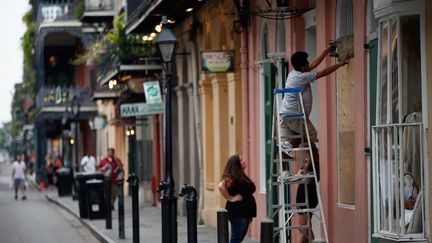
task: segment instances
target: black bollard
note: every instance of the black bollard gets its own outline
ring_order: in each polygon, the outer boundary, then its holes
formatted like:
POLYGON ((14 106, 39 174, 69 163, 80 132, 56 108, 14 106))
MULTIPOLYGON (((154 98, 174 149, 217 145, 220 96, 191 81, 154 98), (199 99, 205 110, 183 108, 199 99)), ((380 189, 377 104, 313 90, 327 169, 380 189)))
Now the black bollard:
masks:
POLYGON ((187 218, 187 223, 188 243, 197 243, 197 193, 196 189, 192 186, 187 184, 184 184, 179 195, 181 197, 182 197, 187 194, 186 200, 187 218))
POLYGON ((131 189, 132 197, 132 217, 133 237, 133 243, 139 243, 139 216, 138 197, 138 193, 139 181, 137 176, 133 174, 131 174, 130 176, 129 174, 128 182, 131 189))
POLYGON ((118 197, 118 217, 119 235, 119 239, 125 239, 125 230, 124 211, 124 186, 123 188, 124 180, 122 179, 117 179, 118 197))
MULTIPOLYGON (((165 181, 161 181, 157 189, 157 192, 161 193, 161 201, 162 207, 161 212, 162 228, 162 232, 167 232, 167 229, 169 229, 170 215, 170 204, 168 200, 166 200, 166 195, 168 192, 169 188, 169 184, 165 181)), ((171 243, 173 242, 171 233, 166 234, 162 233, 162 243, 171 243)))
POLYGON ((228 211, 225 209, 219 209, 217 212, 217 237, 218 243, 228 243, 229 238, 228 219, 228 211))
POLYGON ((105 181, 104 179, 105 185, 105 213, 106 229, 112 229, 112 194, 111 190, 112 185, 111 176, 105 176, 105 181))
POLYGON ((263 219, 261 222, 260 239, 260 243, 273 243, 273 220, 269 219, 263 219))

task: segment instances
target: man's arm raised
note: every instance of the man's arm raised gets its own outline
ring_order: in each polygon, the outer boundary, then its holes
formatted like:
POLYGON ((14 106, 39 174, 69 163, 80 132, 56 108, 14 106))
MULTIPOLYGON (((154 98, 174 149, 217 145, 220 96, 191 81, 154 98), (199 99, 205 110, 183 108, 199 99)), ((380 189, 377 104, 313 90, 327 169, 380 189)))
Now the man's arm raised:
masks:
POLYGON ((317 57, 309 64, 309 70, 313 70, 314 69, 320 64, 327 55, 334 47, 330 46, 328 47, 317 57))
POLYGON ((343 66, 349 63, 349 59, 345 59, 344 61, 331 66, 325 68, 325 69, 318 71, 316 75, 316 79, 318 79, 322 77, 326 76, 332 73, 338 69, 338 68, 343 66))

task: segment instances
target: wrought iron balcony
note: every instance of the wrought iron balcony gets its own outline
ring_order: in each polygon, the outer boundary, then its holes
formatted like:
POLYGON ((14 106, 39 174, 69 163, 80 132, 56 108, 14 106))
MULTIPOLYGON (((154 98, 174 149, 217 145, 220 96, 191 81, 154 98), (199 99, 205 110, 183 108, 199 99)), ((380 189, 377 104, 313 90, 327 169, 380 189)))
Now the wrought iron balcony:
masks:
POLYGON ((57 0, 52 1, 40 1, 37 5, 37 18, 36 16, 37 28, 38 28, 42 25, 48 25, 53 24, 57 22, 63 22, 67 21, 78 20, 81 11, 82 5, 78 2, 71 0, 63 1, 65 0, 57 0))
POLYGON ((37 94, 36 99, 36 108, 41 109, 49 107, 54 108, 59 108, 52 111, 65 112, 65 107, 69 105, 75 94, 77 96, 81 107, 90 106, 94 106, 94 104, 91 100, 91 89, 88 87, 82 87, 78 88, 67 86, 69 87, 61 86, 53 86, 49 87, 45 86, 40 88, 37 94))
POLYGON ((93 94, 92 99, 95 100, 114 99, 119 98, 123 92, 128 88, 123 85, 119 84, 112 87, 110 87, 107 85, 98 85, 98 86, 93 92, 93 94))
POLYGON ((206 1, 177 0, 160 0, 156 1, 148 0, 126 0, 127 16, 126 33, 149 33, 154 32, 155 26, 161 23, 161 16, 168 16, 172 22, 170 23, 179 23, 189 16, 190 16, 190 12, 186 12, 186 9, 191 8, 195 11, 204 6, 205 6, 206 1))
POLYGON ((102 85, 122 74, 127 73, 132 75, 137 72, 143 72, 147 73, 153 71, 160 72, 162 68, 160 59, 156 54, 156 50, 154 44, 144 44, 139 42, 140 36, 132 36, 131 38, 136 38, 136 42, 129 40, 118 45, 112 45, 107 48, 107 51, 100 60, 97 78, 98 83, 102 85))
POLYGON ((109 22, 113 19, 115 14, 114 10, 115 8, 115 4, 114 0, 85 0, 84 3, 84 12, 81 18, 82 23, 83 22, 109 22))

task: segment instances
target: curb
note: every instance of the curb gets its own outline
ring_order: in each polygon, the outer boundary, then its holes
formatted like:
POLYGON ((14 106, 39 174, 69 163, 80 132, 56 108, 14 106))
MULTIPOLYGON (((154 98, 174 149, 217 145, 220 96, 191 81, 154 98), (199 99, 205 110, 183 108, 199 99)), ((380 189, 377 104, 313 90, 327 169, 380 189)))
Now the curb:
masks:
POLYGON ((92 225, 81 218, 80 218, 78 214, 77 214, 65 205, 60 202, 57 200, 46 194, 45 193, 45 198, 49 201, 59 206, 65 210, 77 219, 94 235, 100 242, 107 243, 116 243, 115 241, 111 239, 101 232, 96 228, 92 225))

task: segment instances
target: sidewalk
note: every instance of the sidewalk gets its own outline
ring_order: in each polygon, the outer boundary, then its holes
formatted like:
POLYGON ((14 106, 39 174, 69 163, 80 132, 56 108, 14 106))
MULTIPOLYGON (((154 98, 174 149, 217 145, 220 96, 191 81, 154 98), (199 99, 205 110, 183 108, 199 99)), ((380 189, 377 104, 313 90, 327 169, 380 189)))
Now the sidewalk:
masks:
MULTIPOLYGON (((125 240, 120 240, 118 236, 118 216, 117 205, 115 205, 117 210, 112 211, 112 229, 110 230, 105 229, 105 219, 96 220, 80 219, 83 224, 102 242, 108 243, 121 242, 132 242, 132 214, 131 197, 126 196, 124 202, 125 212, 125 240)), ((139 211, 140 233, 140 242, 153 243, 161 243, 161 209, 157 207, 150 206, 141 206, 139 211)), ((79 218, 79 214, 78 201, 73 201, 71 196, 63 197, 58 197, 57 190, 52 191, 44 191, 46 199, 64 208, 76 217, 79 218)), ((199 225, 197 230, 198 234, 198 242, 203 243, 215 243, 217 240, 217 233, 216 229, 203 225, 199 225)), ((178 243, 187 243, 187 224, 186 217, 178 216, 178 243)), ((246 239, 242 242, 249 243, 257 243, 259 242, 250 239, 246 239)))

